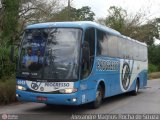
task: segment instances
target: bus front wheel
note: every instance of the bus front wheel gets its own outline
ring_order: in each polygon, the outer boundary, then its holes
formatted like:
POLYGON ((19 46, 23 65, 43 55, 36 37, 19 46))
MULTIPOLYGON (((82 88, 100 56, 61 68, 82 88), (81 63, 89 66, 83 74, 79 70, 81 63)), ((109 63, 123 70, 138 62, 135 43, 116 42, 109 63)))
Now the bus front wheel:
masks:
POLYGON ((103 96, 103 91, 104 93, 103 88, 101 85, 99 85, 96 92, 96 97, 95 101, 94 101, 91 103, 90 104, 91 108, 95 109, 100 107, 100 106, 102 102, 103 96))

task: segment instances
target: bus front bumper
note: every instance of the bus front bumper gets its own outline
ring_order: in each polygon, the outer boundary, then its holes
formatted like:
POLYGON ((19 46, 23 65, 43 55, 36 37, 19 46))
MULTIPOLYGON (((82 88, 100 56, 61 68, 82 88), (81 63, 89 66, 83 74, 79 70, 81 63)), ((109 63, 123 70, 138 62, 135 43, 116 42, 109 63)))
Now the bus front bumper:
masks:
POLYGON ((81 103, 81 99, 80 94, 79 96, 77 91, 77 93, 65 94, 53 94, 37 93, 24 91, 18 90, 16 90, 16 96, 19 101, 22 101, 35 102, 49 104, 64 105, 80 105, 81 103), (42 98, 42 100, 38 99, 41 98, 42 98))

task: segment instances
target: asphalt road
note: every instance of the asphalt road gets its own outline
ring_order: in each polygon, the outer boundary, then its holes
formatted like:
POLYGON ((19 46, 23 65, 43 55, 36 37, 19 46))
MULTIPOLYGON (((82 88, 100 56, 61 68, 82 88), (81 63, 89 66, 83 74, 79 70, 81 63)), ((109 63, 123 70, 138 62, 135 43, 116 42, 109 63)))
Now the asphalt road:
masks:
MULTIPOLYGON (((46 105, 39 103, 24 103, 14 104, 6 106, 0 106, 0 114, 6 114, 11 116, 8 116, 8 117, 21 120, 43 120, 43 119, 47 120, 51 119, 52 120, 67 120, 80 118, 84 119, 84 116, 81 115, 94 114, 101 114, 99 115, 106 114, 160 114, 160 79, 158 80, 159 79, 155 80, 148 81, 148 86, 144 89, 140 90, 138 95, 136 96, 131 96, 128 94, 124 94, 108 98, 105 99, 102 105, 99 109, 89 109, 86 105, 80 106, 55 106, 47 107, 46 105), (74 117, 77 116, 79 117, 74 117)), ((90 119, 95 119, 94 116, 90 116, 89 115, 90 119)), ((2 116, 0 115, 0 119, 2 119, 2 116)), ((108 118, 103 118, 106 119, 108 118)))

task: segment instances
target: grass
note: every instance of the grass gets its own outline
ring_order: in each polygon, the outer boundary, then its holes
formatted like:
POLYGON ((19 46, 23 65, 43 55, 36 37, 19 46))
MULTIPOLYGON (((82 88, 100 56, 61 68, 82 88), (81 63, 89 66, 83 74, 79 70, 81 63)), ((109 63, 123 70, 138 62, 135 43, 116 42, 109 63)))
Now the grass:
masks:
POLYGON ((0 79, 0 104, 7 104, 11 103, 16 102, 15 89, 16 91, 16 82, 14 77, 2 77, 4 78, 0 79))
POLYGON ((149 80, 156 79, 160 78, 160 72, 155 72, 148 74, 148 76, 149 80))

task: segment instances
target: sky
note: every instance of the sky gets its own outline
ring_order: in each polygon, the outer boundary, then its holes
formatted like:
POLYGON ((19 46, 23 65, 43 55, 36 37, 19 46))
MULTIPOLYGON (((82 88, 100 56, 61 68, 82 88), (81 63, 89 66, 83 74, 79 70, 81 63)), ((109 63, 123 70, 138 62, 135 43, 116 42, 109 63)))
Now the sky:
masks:
MULTIPOLYGON (((125 10, 126 10, 129 15, 133 16, 137 14, 137 13, 141 13, 144 14, 146 21, 149 20, 153 19, 157 17, 157 18, 159 17, 160 19, 160 0, 70 0, 71 2, 71 6, 75 7, 76 8, 81 8, 83 6, 87 6, 91 7, 91 10, 96 14, 95 19, 101 18, 105 18, 108 14, 108 10, 110 6, 114 6, 121 7, 125 10)), ((156 44, 160 44, 160 40, 156 39, 154 39, 154 43, 156 44)), ((67 4, 67 1, 69 0, 64 0, 64 4, 68 5, 67 4)))
POLYGON ((160 40, 155 38, 154 36, 154 44, 156 45, 160 45, 160 40))
MULTIPOLYGON (((151 19, 156 17, 160 17, 160 0, 71 0, 71 4, 73 7, 80 8, 83 6, 90 6, 92 11, 96 14, 95 18, 103 18, 107 16, 108 14, 107 10, 108 10, 110 6, 117 6, 121 7, 126 10, 127 10, 127 13, 135 15, 137 12, 141 12, 146 14, 144 15, 148 18, 146 19, 151 19)), ((66 4, 68 0, 65 0, 66 4)))
MULTIPOLYGON (((69 0, 71 1, 71 5, 76 8, 81 8, 83 6, 87 6, 91 7, 91 10, 96 14, 95 19, 100 18, 105 18, 108 14, 108 12, 107 12, 110 6, 116 6, 121 7, 127 11, 130 15, 134 15, 138 12, 145 13, 146 18, 148 19, 152 19, 156 17, 160 17, 160 0, 69 0)), ((66 7, 68 0, 60 0, 66 7)), ((0 6, 1 8, 1 3, 0 6)))

